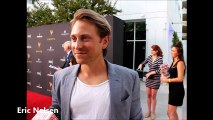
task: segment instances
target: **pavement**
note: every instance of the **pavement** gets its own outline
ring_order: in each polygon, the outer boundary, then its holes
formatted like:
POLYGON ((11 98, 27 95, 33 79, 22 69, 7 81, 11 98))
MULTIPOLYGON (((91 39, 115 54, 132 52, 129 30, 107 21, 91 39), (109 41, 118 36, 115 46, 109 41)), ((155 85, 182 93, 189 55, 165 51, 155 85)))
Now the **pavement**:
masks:
MULTIPOLYGON (((168 99, 168 84, 166 83, 161 83, 161 85, 158 91, 157 96, 156 113, 156 119, 154 120, 169 120, 167 115, 168 99)), ((183 105, 177 108, 177 112, 179 117, 179 120, 187 120, 187 89, 187 83, 185 78, 184 80, 185 95, 184 98, 183 105)), ((141 85, 141 104, 143 111, 144 116, 147 111, 147 100, 146 91, 145 82, 145 78, 143 78, 140 83, 141 85)), ((150 116, 149 118, 144 118, 144 120, 150 120, 150 116)))

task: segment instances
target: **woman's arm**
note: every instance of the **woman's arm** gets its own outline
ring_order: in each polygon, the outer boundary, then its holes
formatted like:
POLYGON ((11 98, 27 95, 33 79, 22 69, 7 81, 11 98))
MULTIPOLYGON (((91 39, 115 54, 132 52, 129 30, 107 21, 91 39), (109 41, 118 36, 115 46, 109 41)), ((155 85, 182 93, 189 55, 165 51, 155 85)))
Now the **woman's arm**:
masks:
POLYGON ((148 63, 148 58, 151 56, 147 57, 141 64, 140 63, 137 69, 140 70, 142 70, 144 66, 148 63))
POLYGON ((175 78, 167 78, 163 76, 161 76, 161 81, 164 82, 182 82, 184 78, 184 75, 185 65, 183 61, 179 61, 177 65, 177 73, 179 75, 175 78))

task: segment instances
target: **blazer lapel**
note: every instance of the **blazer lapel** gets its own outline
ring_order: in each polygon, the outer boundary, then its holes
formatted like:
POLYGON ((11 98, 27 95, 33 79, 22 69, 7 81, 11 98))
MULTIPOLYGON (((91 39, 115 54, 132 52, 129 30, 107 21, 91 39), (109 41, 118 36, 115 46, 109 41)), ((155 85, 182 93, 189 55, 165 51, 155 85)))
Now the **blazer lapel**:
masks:
POLYGON ((79 68, 80 65, 78 64, 74 66, 72 67, 74 67, 72 71, 71 70, 71 74, 67 74, 67 76, 65 78, 64 83, 61 84, 63 84, 62 87, 62 98, 63 96, 62 101, 63 99, 62 104, 62 105, 64 109, 65 113, 64 116, 67 116, 67 114, 70 119, 70 103, 72 91, 73 87, 77 77, 77 72, 79 68))
POLYGON ((113 68, 112 64, 108 62, 107 61, 108 69, 109 84, 110 86, 110 100, 111 104, 110 119, 114 119, 118 118, 116 116, 117 113, 115 112, 118 110, 115 110, 119 108, 116 108, 120 106, 118 106, 119 104, 120 101, 121 103, 121 80, 119 76, 120 75, 117 75, 115 70, 113 68))

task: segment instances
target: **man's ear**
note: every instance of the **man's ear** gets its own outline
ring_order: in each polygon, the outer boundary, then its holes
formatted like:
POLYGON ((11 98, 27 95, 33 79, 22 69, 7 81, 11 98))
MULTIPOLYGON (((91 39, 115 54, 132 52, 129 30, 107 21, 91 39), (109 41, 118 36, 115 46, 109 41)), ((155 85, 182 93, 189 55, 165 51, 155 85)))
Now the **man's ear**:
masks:
POLYGON ((102 45, 103 43, 102 48, 102 49, 106 49, 109 43, 110 39, 109 35, 107 36, 105 36, 102 40, 102 45))

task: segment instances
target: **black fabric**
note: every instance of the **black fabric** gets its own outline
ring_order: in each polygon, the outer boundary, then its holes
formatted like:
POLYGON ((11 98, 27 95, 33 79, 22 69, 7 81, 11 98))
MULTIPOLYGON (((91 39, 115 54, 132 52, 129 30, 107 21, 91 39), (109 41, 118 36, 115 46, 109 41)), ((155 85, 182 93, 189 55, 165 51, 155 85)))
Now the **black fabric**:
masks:
MULTIPOLYGON (((154 75, 151 75, 147 78, 149 79, 153 79, 154 77, 154 75)), ((143 72, 143 76, 146 77, 146 74, 150 72, 143 72)))
MULTIPOLYGON (((168 104, 176 106, 182 106, 183 103, 183 99, 185 94, 183 82, 170 82, 169 85, 169 99, 168 104)), ((170 68, 169 70, 170 78, 176 78, 178 74, 177 67, 177 63, 179 62, 178 60, 175 64, 173 63, 170 68)))
MULTIPOLYGON (((73 54, 72 54, 72 51, 69 53, 68 57, 66 57, 65 62, 61 68, 63 69, 63 68, 69 67, 70 65, 69 63, 70 63, 71 58, 72 58, 73 54)), ((67 56, 67 55, 66 55, 67 56)))

